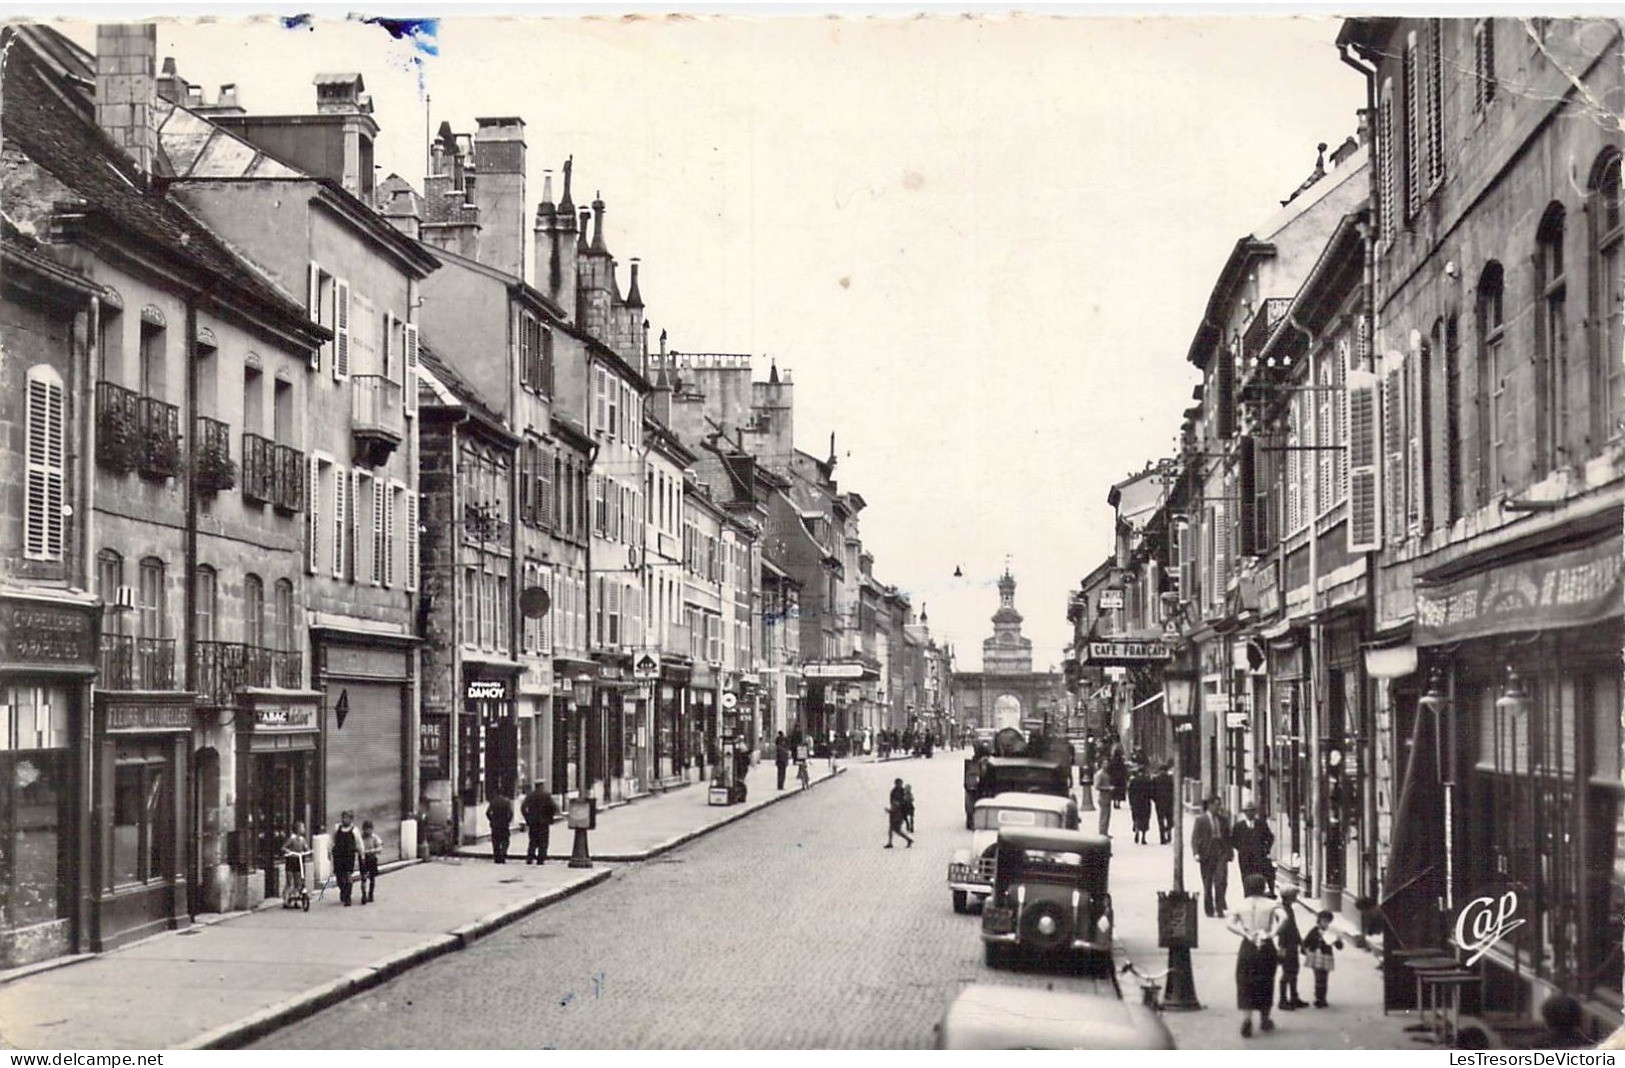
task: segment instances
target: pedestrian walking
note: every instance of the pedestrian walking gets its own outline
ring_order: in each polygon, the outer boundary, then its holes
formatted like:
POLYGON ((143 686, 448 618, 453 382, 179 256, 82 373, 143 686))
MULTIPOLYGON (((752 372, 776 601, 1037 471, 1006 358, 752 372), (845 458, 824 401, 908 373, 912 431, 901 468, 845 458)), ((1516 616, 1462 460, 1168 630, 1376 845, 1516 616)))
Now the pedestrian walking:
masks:
POLYGON ((1121 745, 1114 744, 1107 765, 1110 775, 1112 805, 1120 808, 1126 797, 1128 778, 1128 770, 1121 745))
POLYGON ((1242 808, 1242 818, 1236 821, 1231 832, 1239 873, 1243 880, 1249 875, 1258 874, 1265 880, 1267 897, 1275 897, 1274 868, 1270 853, 1274 843, 1274 834, 1267 822, 1259 817, 1256 803, 1249 801, 1242 808))
POLYGON ((1284 916, 1280 908, 1264 896, 1265 883, 1262 877, 1256 874, 1247 876, 1242 885, 1246 896, 1226 927, 1241 938, 1235 972, 1237 1007, 1244 1013, 1240 1033, 1245 1038, 1253 1035, 1253 1013, 1259 1013, 1261 1030, 1268 1033, 1276 1028, 1270 1014, 1274 1004, 1274 983, 1278 960, 1277 942, 1284 916))
POLYGON ((1198 860, 1203 887, 1204 913, 1209 916, 1222 916, 1228 911, 1226 900, 1229 864, 1232 852, 1228 823, 1224 817, 1218 798, 1209 796, 1204 802, 1204 809, 1193 822, 1191 843, 1193 853, 1198 860))
POLYGON ((894 785, 890 793, 887 811, 888 815, 888 838, 884 848, 893 848, 893 835, 900 836, 912 847, 913 839, 904 830, 906 791, 903 781, 900 777, 895 779, 894 785))
POLYGON ((1132 770, 1127 787, 1128 798, 1135 841, 1139 844, 1146 844, 1150 824, 1152 803, 1152 787, 1151 780, 1144 767, 1137 764, 1132 770))
POLYGON ((781 730, 775 740, 774 759, 777 775, 777 789, 781 791, 785 788, 785 783, 787 771, 790 760, 790 751, 784 734, 781 730))
POLYGON ((904 784, 904 793, 903 807, 907 830, 912 834, 915 830, 915 803, 911 784, 904 784))
POLYGON ((1299 955, 1302 949, 1303 937, 1297 924, 1296 913, 1298 890, 1294 887, 1283 887, 1280 892, 1281 909, 1284 915, 1278 939, 1278 951, 1280 975, 1279 1008, 1283 1010, 1295 1010, 1310 1006, 1299 997, 1298 982, 1300 971, 1299 955))
POLYGON ((510 840, 510 831, 513 818, 513 809, 512 802, 500 788, 493 791, 489 799, 486 816, 491 829, 491 839, 493 859, 495 863, 506 863, 510 840))
POLYGON ((1174 819, 1176 814, 1173 777, 1170 763, 1164 762, 1152 778, 1151 794, 1161 843, 1166 844, 1171 841, 1174 819))
POLYGON ((360 836, 353 822, 354 818, 353 811, 342 811, 340 820, 333 833, 328 853, 338 887, 341 904, 347 908, 352 904, 352 881, 362 850, 360 836))
POLYGON ((551 822, 559 815, 557 803, 542 781, 538 780, 522 802, 521 813, 527 829, 527 845, 526 864, 545 864, 548 852, 551 822))
POLYGON ((1340 938, 1330 934, 1330 927, 1335 915, 1329 910, 1321 910, 1317 915, 1317 926, 1309 931, 1303 938, 1304 963, 1314 972, 1315 993, 1314 1008, 1328 1008, 1327 993, 1330 972, 1335 968, 1334 950, 1340 950, 1344 947, 1340 938))
POLYGON ((1098 834, 1109 837, 1109 830, 1112 808, 1112 784, 1110 772, 1107 766, 1103 764, 1097 771, 1093 783, 1097 799, 1098 834))
POLYGON ((361 852, 359 873, 360 875, 361 903, 366 904, 375 900, 380 858, 383 845, 382 840, 375 832, 373 823, 369 819, 361 824, 361 852))

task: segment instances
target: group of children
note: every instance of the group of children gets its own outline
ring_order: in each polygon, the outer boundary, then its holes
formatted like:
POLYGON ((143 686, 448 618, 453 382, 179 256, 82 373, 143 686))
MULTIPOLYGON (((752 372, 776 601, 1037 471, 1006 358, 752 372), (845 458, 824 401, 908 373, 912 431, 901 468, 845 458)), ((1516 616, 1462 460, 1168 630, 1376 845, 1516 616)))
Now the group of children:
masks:
MULTIPOLYGON (((342 906, 349 907, 352 903, 352 882, 358 875, 362 893, 360 903, 365 904, 376 900, 376 883, 383 844, 371 821, 363 821, 358 832, 353 822, 353 812, 344 811, 328 846, 328 858, 332 864, 342 906)), ((311 852, 304 823, 297 820, 283 847, 285 875, 291 887, 301 888, 305 875, 305 863, 311 852)))
POLYGON ((1315 973, 1314 1008, 1326 1008, 1330 972, 1334 967, 1334 951, 1342 948, 1341 939, 1330 930, 1335 915, 1327 909, 1316 913, 1316 925, 1305 934, 1300 932, 1294 912, 1298 891, 1292 887, 1281 888, 1279 904, 1268 900, 1266 880, 1254 872, 1243 879, 1246 896, 1230 918, 1228 928, 1242 937, 1236 964, 1237 1007, 1243 1012, 1242 1037, 1253 1036, 1253 1014, 1257 1012, 1263 1032, 1273 1031, 1272 1009, 1293 1010, 1309 1006, 1298 994, 1299 957, 1315 973), (1279 972, 1279 1002, 1275 996, 1275 975, 1279 972))

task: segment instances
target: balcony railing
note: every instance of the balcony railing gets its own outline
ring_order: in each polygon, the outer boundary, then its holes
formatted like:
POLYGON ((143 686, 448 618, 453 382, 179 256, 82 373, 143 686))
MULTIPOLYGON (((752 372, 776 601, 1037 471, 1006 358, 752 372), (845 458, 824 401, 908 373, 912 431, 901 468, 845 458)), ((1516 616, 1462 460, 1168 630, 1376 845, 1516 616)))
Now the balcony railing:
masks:
POLYGON ((204 641, 197 643, 194 664, 194 685, 201 704, 214 706, 229 705, 240 690, 246 687, 296 689, 302 685, 302 654, 296 651, 278 651, 240 643, 204 641))
POLYGON ((192 461, 194 484, 200 494, 211 495, 233 488, 237 481, 237 468, 230 455, 230 426, 223 422, 206 416, 197 416, 195 420, 192 461))
POLYGON ((138 468, 142 477, 154 481, 162 481, 180 475, 180 460, 179 411, 176 406, 147 396, 141 396, 137 406, 140 437, 138 468))
POLYGON ((306 506, 306 473, 305 453, 288 445, 276 444, 275 449, 275 474, 273 503, 277 509, 289 512, 302 512, 306 506))
POLYGON ((140 395, 112 382, 101 381, 96 385, 97 419, 97 438, 96 457, 99 465, 117 474, 127 474, 136 468, 141 450, 140 395))
POLYGON ((244 432, 242 440, 243 463, 242 494, 246 500, 262 503, 272 503, 275 499, 275 442, 260 435, 244 432))
POLYGON ((357 463, 375 467, 385 462, 404 437, 404 417, 401 386, 394 381, 381 375, 355 375, 351 377, 352 401, 352 418, 351 425, 354 457, 357 463))
POLYGON ((175 689, 175 643, 173 639, 156 639, 104 633, 100 640, 97 686, 103 689, 118 690, 165 691, 175 689))
POLYGON ((1258 357, 1275 328, 1284 316, 1291 303, 1291 297, 1274 297, 1265 299, 1255 311, 1243 331, 1242 344, 1243 368, 1245 372, 1258 357))
POLYGON ((510 529, 509 522, 491 507, 471 504, 464 504, 464 533, 466 538, 480 542, 501 544, 508 540, 510 529))

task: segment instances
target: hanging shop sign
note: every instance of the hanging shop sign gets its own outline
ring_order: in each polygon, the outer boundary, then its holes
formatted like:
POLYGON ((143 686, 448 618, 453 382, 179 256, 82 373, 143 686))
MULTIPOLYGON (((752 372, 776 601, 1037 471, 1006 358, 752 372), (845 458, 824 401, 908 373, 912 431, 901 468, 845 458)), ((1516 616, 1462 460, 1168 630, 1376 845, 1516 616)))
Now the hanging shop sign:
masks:
POLYGON ((253 711, 254 728, 256 732, 289 732, 312 731, 317 729, 315 704, 300 705, 284 703, 257 704, 253 711))
POLYGON ((1086 666, 1130 666, 1150 662, 1167 661, 1171 656, 1167 645, 1159 641, 1098 640, 1087 642, 1082 661, 1086 666))
POLYGON ((1625 571, 1625 557, 1621 557, 1621 539, 1616 537, 1556 556, 1510 564, 1436 586, 1418 588, 1414 635, 1418 646, 1434 645, 1506 633, 1588 625, 1621 614, 1621 578, 1625 571))

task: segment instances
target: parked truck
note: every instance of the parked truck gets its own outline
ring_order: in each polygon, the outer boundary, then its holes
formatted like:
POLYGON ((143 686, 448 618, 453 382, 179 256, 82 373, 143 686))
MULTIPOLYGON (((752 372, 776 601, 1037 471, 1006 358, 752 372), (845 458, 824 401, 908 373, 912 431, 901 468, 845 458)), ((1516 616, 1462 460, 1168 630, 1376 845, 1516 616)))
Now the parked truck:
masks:
POLYGON ((978 800, 1009 792, 1039 793, 1071 798, 1074 749, 1064 740, 1035 735, 1029 739, 1018 730, 1007 728, 999 731, 988 746, 979 746, 974 755, 964 761, 964 781, 966 829, 972 829, 974 809, 978 800))

